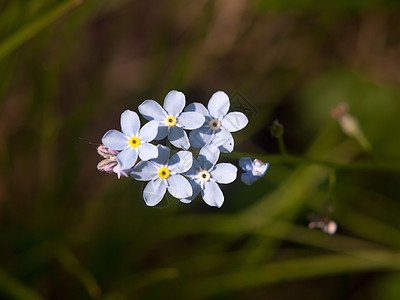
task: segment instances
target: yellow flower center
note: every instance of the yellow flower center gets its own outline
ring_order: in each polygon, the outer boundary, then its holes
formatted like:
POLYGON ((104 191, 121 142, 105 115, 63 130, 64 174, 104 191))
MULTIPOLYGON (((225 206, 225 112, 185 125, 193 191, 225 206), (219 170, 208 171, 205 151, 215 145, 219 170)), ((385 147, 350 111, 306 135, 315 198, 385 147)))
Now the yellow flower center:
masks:
POLYGON ((166 122, 169 127, 174 126, 175 126, 177 121, 175 117, 173 116, 169 116, 166 118, 166 122))
POLYGON ((139 146, 140 144, 140 139, 137 137, 131 137, 129 141, 129 145, 134 148, 139 146))
POLYGON ((164 167, 163 167, 159 169, 158 173, 159 177, 165 179, 169 177, 170 173, 169 169, 168 169, 164 167))

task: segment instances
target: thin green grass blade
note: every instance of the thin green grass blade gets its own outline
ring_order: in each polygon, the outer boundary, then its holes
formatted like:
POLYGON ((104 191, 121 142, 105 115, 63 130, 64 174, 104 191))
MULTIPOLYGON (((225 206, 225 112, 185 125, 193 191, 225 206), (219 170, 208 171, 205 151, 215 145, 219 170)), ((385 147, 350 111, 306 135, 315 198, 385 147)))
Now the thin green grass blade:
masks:
POLYGON ((184 292, 189 295, 194 289, 196 292, 195 297, 202 299, 210 297, 227 292, 231 292, 254 288, 268 284, 274 284, 280 282, 316 278, 323 276, 362 272, 369 271, 391 270, 398 269, 398 265, 394 265, 389 261, 384 262, 361 257, 361 256, 356 257, 348 255, 335 255, 324 255, 299 259, 291 259, 272 263, 259 267, 246 268, 221 275, 206 278, 198 281, 191 286, 189 291, 187 287, 184 292))
POLYGON ((2 294, 8 296, 12 299, 29 300, 43 300, 43 298, 33 290, 17 280, 3 270, 0 269, 0 290, 2 294))
POLYGON ((70 0, 62 3, 58 5, 51 10, 47 13, 39 17, 26 25, 4 40, 0 44, 0 61, 4 58, 37 34, 61 16, 68 12, 75 7, 79 5, 84 1, 80 0, 70 0))

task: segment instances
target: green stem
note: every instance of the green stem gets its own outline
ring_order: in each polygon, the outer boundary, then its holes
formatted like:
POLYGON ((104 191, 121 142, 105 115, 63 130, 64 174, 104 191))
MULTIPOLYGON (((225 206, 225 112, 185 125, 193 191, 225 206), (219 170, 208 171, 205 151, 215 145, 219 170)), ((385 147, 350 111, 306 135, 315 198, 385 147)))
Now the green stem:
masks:
POLYGON ((20 29, 4 40, 0 44, 0 60, 19 47, 52 23, 57 19, 78 5, 82 4, 83 0, 70 0, 68 1, 62 2, 56 6, 46 14, 37 18, 20 29))
POLYGON ((375 161, 367 161, 347 163, 325 159, 313 158, 296 156, 292 155, 262 155, 247 153, 233 152, 235 153, 227 153, 223 155, 228 158, 234 158, 238 159, 245 156, 253 158, 257 158, 265 162, 274 163, 283 163, 295 165, 308 164, 315 164, 337 169, 351 170, 368 171, 383 171, 400 172, 400 162, 396 161, 389 162, 375 161))
POLYGON ((280 153, 284 156, 288 155, 287 154, 287 152, 283 139, 281 135, 278 139, 277 137, 278 143, 278 145, 280 153))

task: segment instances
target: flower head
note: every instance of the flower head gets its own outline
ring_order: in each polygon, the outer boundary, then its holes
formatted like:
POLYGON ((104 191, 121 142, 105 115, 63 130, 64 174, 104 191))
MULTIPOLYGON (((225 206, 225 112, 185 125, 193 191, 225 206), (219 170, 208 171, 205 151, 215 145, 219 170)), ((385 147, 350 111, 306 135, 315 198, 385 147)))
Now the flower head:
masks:
POLYGON ((110 149, 117 151, 120 151, 116 157, 116 159, 122 170, 129 169, 134 166, 139 155, 141 160, 145 161, 157 157, 158 153, 157 147, 149 143, 156 137, 158 124, 155 122, 147 122, 140 130, 140 121, 137 113, 126 109, 121 116, 121 126, 122 132, 115 130, 110 130, 106 132, 102 139, 103 144, 110 149))
POLYGON ((157 136, 154 139, 159 140, 168 136, 169 141, 176 147, 187 150, 190 146, 190 143, 187 135, 184 129, 191 130, 201 127, 204 122, 204 116, 197 112, 182 112, 186 103, 185 97, 183 93, 174 90, 169 92, 165 98, 163 108, 155 100, 146 100, 138 108, 143 117, 150 121, 157 122, 158 130, 157 136))
POLYGON ((235 132, 244 128, 248 122, 247 116, 240 112, 228 112, 230 105, 229 97, 223 91, 218 91, 211 96, 207 108, 202 103, 191 103, 185 110, 185 112, 198 112, 205 116, 205 121, 202 127, 191 132, 189 137, 193 147, 202 147, 207 144, 211 143, 218 147, 221 152, 232 152, 234 147, 234 141, 231 132, 235 132))
POLYGON ((245 184, 250 185, 259 179, 264 176, 269 166, 269 163, 265 163, 257 159, 253 160, 252 162, 250 157, 242 157, 239 161, 239 163, 240 167, 246 172, 241 175, 241 179, 245 184))
POLYGON ((224 196, 218 184, 227 184, 233 182, 237 176, 237 168, 233 165, 229 163, 222 163, 216 164, 220 153, 218 148, 211 144, 210 144, 203 147, 200 151, 197 161, 194 159, 191 169, 183 174, 188 177, 193 190, 193 194, 192 196, 181 199, 182 202, 187 203, 191 202, 200 192, 204 201, 211 206, 221 207, 224 201, 224 196))
POLYGON ((185 198, 192 195, 192 188, 187 179, 180 174, 189 170, 192 165, 193 161, 192 153, 188 151, 179 151, 169 159, 170 153, 170 149, 162 145, 158 145, 159 156, 155 159, 140 162, 134 167, 130 173, 130 176, 139 181, 149 181, 144 190, 143 197, 148 206, 156 206, 162 199, 167 189, 170 194, 176 198, 185 198))

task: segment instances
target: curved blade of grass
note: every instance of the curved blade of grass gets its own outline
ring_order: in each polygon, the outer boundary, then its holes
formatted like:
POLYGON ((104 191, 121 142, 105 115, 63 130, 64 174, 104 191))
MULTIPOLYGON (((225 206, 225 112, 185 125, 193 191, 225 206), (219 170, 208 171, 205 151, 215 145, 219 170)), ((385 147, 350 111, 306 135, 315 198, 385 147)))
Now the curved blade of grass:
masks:
POLYGON ((299 259, 290 259, 278 262, 271 263, 260 267, 245 268, 225 274, 211 277, 197 281, 183 291, 189 295, 203 299, 230 291, 230 292, 253 288, 261 286, 285 281, 315 278, 322 276, 362 272, 373 270, 392 270, 399 269, 398 264, 393 264, 389 261, 384 262, 362 258, 361 256, 356 257, 348 255, 324 255, 299 259))
POLYGON ((94 277, 79 261, 75 256, 69 249, 64 247, 60 247, 56 253, 57 258, 59 259, 60 263, 64 268, 78 279, 84 286, 91 297, 96 299, 102 297, 102 292, 94 277))
POLYGON ((43 298, 33 290, 28 287, 11 276, 4 271, 0 269, 0 289, 3 295, 8 295, 11 299, 32 300, 43 300, 43 298))
POLYGON ((27 24, 10 36, 4 40, 0 43, 0 60, 2 59, 26 42, 34 36, 61 16, 68 12, 75 7, 81 4, 84 0, 70 0, 62 3, 56 6, 51 10, 47 13, 37 18, 31 22, 27 24))

